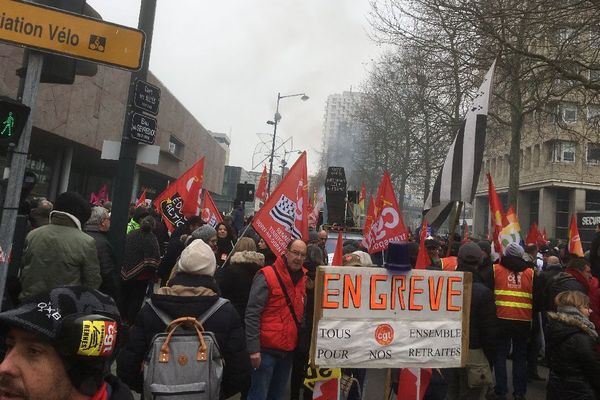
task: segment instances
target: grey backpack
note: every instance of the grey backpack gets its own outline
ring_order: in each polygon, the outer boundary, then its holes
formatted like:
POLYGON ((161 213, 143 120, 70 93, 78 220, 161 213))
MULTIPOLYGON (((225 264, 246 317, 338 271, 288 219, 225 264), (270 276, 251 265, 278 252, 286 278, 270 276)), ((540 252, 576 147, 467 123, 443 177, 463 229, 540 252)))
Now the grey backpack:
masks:
POLYGON ((176 399, 181 400, 218 400, 224 365, 217 342, 213 333, 204 331, 202 324, 229 300, 219 298, 213 306, 197 319, 190 317, 184 317, 173 320, 148 299, 147 303, 167 326, 166 332, 155 335, 144 363, 143 372, 144 382, 143 387, 144 399, 150 400, 176 399))

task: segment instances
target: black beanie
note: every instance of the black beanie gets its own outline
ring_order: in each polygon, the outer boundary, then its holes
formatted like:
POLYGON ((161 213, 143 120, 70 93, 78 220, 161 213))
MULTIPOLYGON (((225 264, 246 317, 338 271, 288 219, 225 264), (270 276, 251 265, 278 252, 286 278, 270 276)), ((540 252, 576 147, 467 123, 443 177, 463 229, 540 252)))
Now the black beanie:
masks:
POLYGON ((68 191, 59 195, 54 204, 54 210, 69 213, 78 219, 82 226, 88 221, 91 215, 91 205, 77 192, 68 191))

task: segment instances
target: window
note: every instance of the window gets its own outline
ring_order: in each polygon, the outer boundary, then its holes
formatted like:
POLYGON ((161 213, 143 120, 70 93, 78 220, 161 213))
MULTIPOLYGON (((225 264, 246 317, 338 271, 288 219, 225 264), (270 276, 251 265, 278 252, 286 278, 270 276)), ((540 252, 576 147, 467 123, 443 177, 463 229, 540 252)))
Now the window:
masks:
POLYGON ((587 162, 590 164, 600 164, 600 144, 598 143, 588 143, 587 150, 587 162))
POLYGON ((570 189, 556 189, 556 217, 555 221, 556 229, 556 238, 565 238, 568 236, 569 222, 569 205, 570 189))
POLYGON ((572 103, 561 103, 560 108, 560 115, 562 119, 563 122, 568 123, 573 123, 577 121, 577 105, 572 103))
POLYGON ((576 143, 574 142, 557 140, 550 143, 550 161, 557 162, 575 162, 575 157, 576 143))
POLYGON ((170 136, 168 147, 168 152, 174 156, 178 158, 183 159, 184 145, 182 142, 173 136, 170 136))
POLYGON ((598 124, 600 121, 600 105, 588 105, 587 108, 587 120, 588 124, 598 124))

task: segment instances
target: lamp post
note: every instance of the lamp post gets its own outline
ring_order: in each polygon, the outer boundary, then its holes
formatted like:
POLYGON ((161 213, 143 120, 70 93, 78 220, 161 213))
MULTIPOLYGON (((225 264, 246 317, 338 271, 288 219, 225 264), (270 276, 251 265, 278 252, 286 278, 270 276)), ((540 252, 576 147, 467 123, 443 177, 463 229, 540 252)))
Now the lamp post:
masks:
POLYGON ((279 113, 279 104, 281 99, 293 97, 301 97, 301 100, 304 101, 308 100, 309 98, 305 93, 301 93, 282 96, 279 92, 277 96, 276 111, 273 120, 266 121, 268 125, 273 125, 273 132, 272 145, 270 154, 269 171, 267 188, 267 192, 270 193, 271 184, 272 178, 273 164, 274 158, 277 127, 278 124, 281 119, 281 115, 279 113))

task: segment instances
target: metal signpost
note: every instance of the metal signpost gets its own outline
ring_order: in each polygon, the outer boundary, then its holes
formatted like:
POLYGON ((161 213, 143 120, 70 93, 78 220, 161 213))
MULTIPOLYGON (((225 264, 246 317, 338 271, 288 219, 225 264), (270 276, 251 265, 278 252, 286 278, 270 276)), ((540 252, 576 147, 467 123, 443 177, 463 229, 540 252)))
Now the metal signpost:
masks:
POLYGON ((0 40, 13 44, 43 51, 101 63, 132 70, 138 70, 142 64, 145 35, 141 30, 106 22, 81 15, 36 4, 10 0, 0 0, 0 5, 2 12, 0 19, 0 40))

